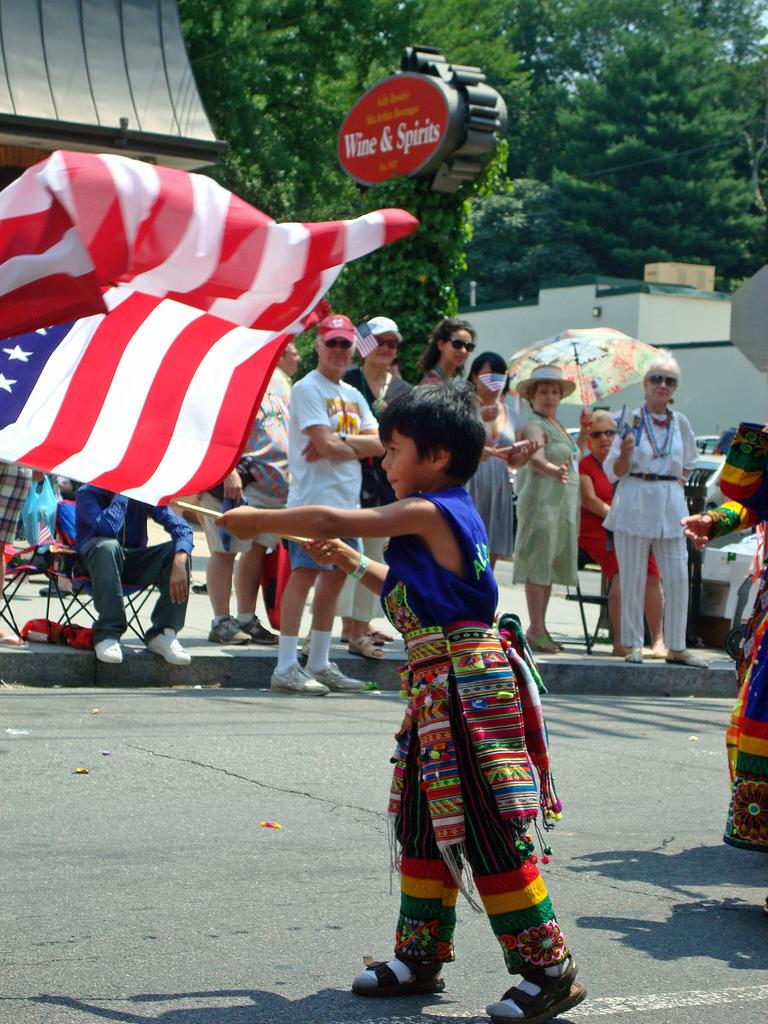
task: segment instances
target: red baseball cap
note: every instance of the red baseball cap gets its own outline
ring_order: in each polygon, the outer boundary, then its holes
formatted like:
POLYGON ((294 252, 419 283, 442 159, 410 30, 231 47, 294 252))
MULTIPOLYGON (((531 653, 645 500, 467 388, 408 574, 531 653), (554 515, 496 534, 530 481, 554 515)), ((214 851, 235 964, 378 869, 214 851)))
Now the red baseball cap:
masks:
POLYGON ((357 333, 351 320, 347 316, 339 314, 332 314, 324 319, 318 326, 318 334, 322 339, 336 337, 355 342, 357 337, 357 333))

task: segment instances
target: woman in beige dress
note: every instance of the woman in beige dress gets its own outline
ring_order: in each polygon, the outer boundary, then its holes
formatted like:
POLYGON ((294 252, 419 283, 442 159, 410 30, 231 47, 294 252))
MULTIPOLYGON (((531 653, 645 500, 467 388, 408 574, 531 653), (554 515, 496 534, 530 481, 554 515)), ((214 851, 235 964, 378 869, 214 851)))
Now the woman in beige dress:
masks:
POLYGON ((535 368, 530 377, 517 383, 518 394, 530 403, 533 415, 522 431, 522 437, 541 446, 519 472, 516 479, 518 524, 514 561, 514 583, 524 583, 529 616, 527 638, 534 651, 553 654, 561 648, 550 637, 546 625, 546 614, 553 583, 575 585, 577 581, 578 541, 580 497, 578 461, 586 446, 588 415, 583 413, 578 443, 573 441, 557 419, 560 401, 575 390, 575 383, 565 379, 561 367, 548 365, 535 368))

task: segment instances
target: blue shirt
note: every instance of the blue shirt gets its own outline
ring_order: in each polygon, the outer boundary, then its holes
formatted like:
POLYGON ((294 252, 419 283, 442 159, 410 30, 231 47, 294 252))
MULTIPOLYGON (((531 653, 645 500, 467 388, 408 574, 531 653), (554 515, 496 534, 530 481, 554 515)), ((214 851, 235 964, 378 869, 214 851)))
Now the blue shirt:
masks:
POLYGON ((147 520, 150 515, 172 538, 176 552, 183 551, 190 555, 193 547, 193 534, 189 525, 166 506, 154 506, 90 485, 83 485, 76 491, 76 547, 79 551, 92 539, 102 537, 118 539, 123 547, 131 549, 140 549, 148 546, 147 520))
POLYGON ((483 523, 467 491, 462 487, 452 487, 440 492, 419 492, 412 496, 426 499, 436 505, 451 527, 464 559, 465 575, 461 578, 440 565, 420 539, 412 535, 397 536, 390 539, 385 554, 389 571, 384 583, 382 598, 400 581, 406 585, 409 606, 424 626, 438 625, 442 627, 464 620, 493 624, 498 600, 498 588, 491 568, 487 534, 483 523))

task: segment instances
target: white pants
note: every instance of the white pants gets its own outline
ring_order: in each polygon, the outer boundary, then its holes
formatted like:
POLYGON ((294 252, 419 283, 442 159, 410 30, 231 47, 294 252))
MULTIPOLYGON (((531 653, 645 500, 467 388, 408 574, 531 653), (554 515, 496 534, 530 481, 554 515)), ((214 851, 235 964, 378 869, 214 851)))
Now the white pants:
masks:
MULTIPOLYGON (((357 621, 368 622, 372 619, 383 615, 379 597, 366 588, 362 583, 348 578, 345 583, 337 602, 336 615, 343 617, 350 617, 357 621)), ((384 562, 383 553, 387 538, 367 537, 362 539, 363 552, 373 561, 384 562)))
POLYGON ((623 647, 642 648, 644 636, 644 605, 648 556, 651 544, 660 569, 664 591, 664 628, 665 642, 669 650, 682 650, 686 648, 686 638, 688 599, 688 558, 684 536, 663 539, 642 537, 618 530, 613 533, 619 568, 621 591, 621 640, 623 647))

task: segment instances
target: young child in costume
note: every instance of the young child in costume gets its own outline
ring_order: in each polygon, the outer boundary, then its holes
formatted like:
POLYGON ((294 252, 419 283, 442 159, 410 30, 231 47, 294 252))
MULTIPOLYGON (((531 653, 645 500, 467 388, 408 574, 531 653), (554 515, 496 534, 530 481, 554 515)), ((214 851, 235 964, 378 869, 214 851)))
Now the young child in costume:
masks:
MULTIPOLYGON (((731 796, 724 839, 727 844, 753 851, 768 853, 768 663, 768 551, 764 550, 765 556, 760 587, 737 660, 739 691, 726 738, 731 784, 731 796)), ((682 519, 686 534, 698 548, 703 548, 709 539, 754 526, 768 522, 768 428, 746 423, 739 425, 724 465, 720 487, 728 502, 704 514, 682 519)), ((768 898, 764 907, 768 913, 768 898)))
MULTIPOLYGON (((456 901, 460 888, 477 909, 463 865, 467 864, 510 973, 523 977, 487 1010, 494 1024, 544 1021, 577 1005, 586 995, 539 871, 529 830, 542 812, 558 817, 560 808, 551 783, 538 693, 520 632, 504 641, 494 624, 498 593, 490 565, 486 532, 463 484, 476 470, 486 437, 469 392, 428 385, 393 400, 380 419, 380 435, 385 447, 384 469, 399 501, 380 508, 343 511, 317 506, 275 511, 237 508, 217 520, 225 529, 245 538, 261 531, 319 538, 306 546, 315 560, 338 565, 381 596, 386 615, 403 636, 408 655, 408 707, 397 740, 389 812, 400 847, 401 905, 392 961, 371 963, 353 981, 353 992, 365 996, 393 996, 443 991, 442 965, 452 960, 456 901), (335 537, 342 536, 388 536, 387 565, 371 562, 335 537), (532 760, 540 772, 540 793, 533 778, 532 760)), ((520 447, 520 460, 531 455, 528 441, 520 447)))

